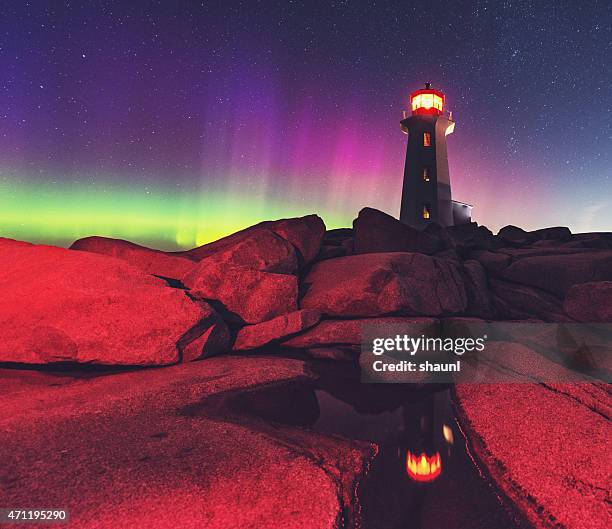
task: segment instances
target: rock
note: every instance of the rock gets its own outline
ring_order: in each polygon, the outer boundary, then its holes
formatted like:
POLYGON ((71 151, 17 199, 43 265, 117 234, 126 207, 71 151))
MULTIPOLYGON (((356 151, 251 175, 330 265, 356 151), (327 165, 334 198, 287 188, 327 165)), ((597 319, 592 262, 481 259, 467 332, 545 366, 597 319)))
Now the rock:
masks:
POLYGON ((331 245, 323 244, 318 255, 316 259, 317 262, 329 259, 346 256, 352 253, 348 251, 347 248, 341 245, 331 245))
POLYGON ((426 226, 423 230, 424 233, 433 238, 439 241, 441 246, 439 250, 440 251, 447 249, 454 249, 456 245, 453 239, 447 229, 434 222, 432 222, 426 226))
POLYGON ((549 227, 528 232, 531 239, 535 241, 548 240, 552 240, 562 242, 566 242, 570 240, 572 236, 570 229, 566 227, 549 227))
POLYGON ((330 360, 344 362, 353 362, 359 355, 359 348, 338 346, 340 347, 327 347, 309 348, 304 351, 305 354, 313 358, 320 360, 330 360))
POLYGON ((431 254, 441 249, 440 241, 432 235, 422 232, 403 223, 397 219, 381 211, 370 208, 364 208, 359 213, 358 217, 353 221, 354 241, 354 253, 359 254, 381 252, 417 252, 431 254))
POLYGON ((580 283, 599 281, 612 281, 612 251, 590 251, 575 254, 537 256, 521 258, 510 265, 500 274, 502 278, 518 283, 535 287, 563 298, 571 286, 580 283))
POLYGON ((174 527, 193 529, 265 528, 270 529, 335 529, 340 519, 350 527, 358 525, 358 506, 354 491, 376 450, 368 443, 325 436, 286 425, 269 426, 254 417, 238 412, 215 414, 215 408, 224 408, 226 401, 239 395, 248 397, 258 388, 314 377, 301 361, 270 357, 265 359, 226 356, 192 364, 85 379, 48 375, 31 385, 27 373, 21 373, 17 383, 6 384, 6 370, 0 372, 0 457, 2 461, 2 502, 11 505, 60 505, 70 511, 71 527, 144 529, 174 527), (33 454, 44 464, 32 464, 33 454))
POLYGON ((498 238, 496 238, 490 230, 484 226, 480 226, 474 222, 444 228, 444 231, 455 247, 461 253, 465 253, 471 250, 477 249, 494 251, 503 245, 498 238))
POLYGON ((91 252, 114 257, 125 261, 146 273, 162 277, 180 280, 193 268, 195 263, 189 259, 135 244, 125 240, 93 236, 76 240, 69 249, 91 252))
POLYGON ((562 245, 563 248, 592 249, 612 249, 612 244, 605 239, 601 238, 594 238, 590 239, 586 239, 572 240, 562 245))
MULTIPOLYGON (((499 384, 460 384, 456 386, 455 397, 460 421, 473 447, 475 456, 504 494, 533 527, 544 528, 552 527, 602 529, 609 527, 609 517, 604 514, 610 484, 608 464, 602 461, 609 449, 609 421, 612 402, 605 385, 587 384, 531 384, 527 383, 499 384)), ((522 373, 523 379, 532 377, 532 362, 525 362, 528 369, 522 373)), ((521 369, 521 365, 515 364, 505 371, 509 374, 521 369)), ((517 355, 507 354, 502 358, 512 361, 517 355)), ((551 369, 560 369, 559 365, 548 362, 551 369)))
POLYGON ((216 241, 184 252, 178 252, 177 254, 199 261, 204 258, 226 250, 261 230, 271 231, 291 244, 299 253, 300 264, 307 264, 315 258, 318 253, 325 231, 325 226, 321 218, 316 215, 309 215, 304 217, 285 219, 274 221, 266 221, 216 241))
POLYGON ((259 323, 293 311, 297 310, 297 278, 291 274, 297 272, 298 262, 295 248, 283 238, 268 229, 259 228, 251 231, 239 239, 235 237, 234 244, 224 244, 222 249, 218 248, 217 252, 201 259, 183 281, 191 290, 191 294, 198 298, 219 302, 218 307, 231 319, 252 324, 259 323))
POLYGON ((271 222, 267 227, 291 243, 299 252, 305 265, 314 260, 318 253, 326 230, 325 225, 322 219, 316 215, 309 215, 299 218, 287 219, 271 222))
POLYGON ((206 321, 209 325, 203 332, 190 335, 185 335, 179 345, 179 349, 182 353, 181 361, 185 362, 189 362, 218 355, 229 351, 232 337, 227 325, 221 317, 207 303, 199 302, 199 304, 206 308, 208 316, 206 321))
POLYGON ((361 330, 364 325, 378 325, 383 326, 391 324, 422 325, 424 330, 429 328, 437 323, 436 319, 426 318, 385 317, 387 318, 370 318, 346 320, 325 320, 303 333, 283 342, 283 346, 294 348, 305 349, 332 346, 361 346, 361 330))
POLYGON ((460 256, 455 249, 446 249, 439 252, 436 252, 433 256, 439 259, 444 259, 453 261, 457 262, 461 262, 461 258, 460 256))
MULTIPOLYGON (((545 256, 568 255, 585 253, 585 250, 578 248, 568 248, 558 243, 553 244, 555 245, 542 247, 541 245, 532 245, 528 247, 520 248, 502 248, 498 250, 499 253, 507 255, 511 257, 511 261, 515 261, 526 257, 545 256)), ((541 242, 556 242, 554 241, 538 241, 541 242)))
POLYGON ((376 316, 393 313, 408 315, 436 315, 462 312, 466 306, 466 296, 458 264, 417 253, 379 253, 356 255, 332 259, 315 264, 304 281, 305 294, 300 304, 301 308, 317 309, 330 316, 357 317, 376 316))
POLYGON ((503 269, 504 269, 511 263, 511 256, 503 253, 492 252, 485 250, 477 250, 469 253, 469 258, 474 259, 481 263, 488 273, 492 275, 499 275, 503 269))
POLYGON ((295 249, 290 243, 270 230, 262 228, 251 232, 240 241, 221 250, 210 256, 203 258, 193 270, 195 274, 201 274, 203 269, 214 266, 223 269, 231 267, 246 267, 264 272, 268 272, 284 274, 292 274, 297 272, 298 263, 295 249))
POLYGON ((191 289, 190 293, 197 298, 216 301, 221 305, 217 308, 227 313, 228 317, 236 319, 241 322, 252 324, 260 323, 297 310, 298 283, 296 277, 292 275, 263 272, 245 267, 234 267, 226 269, 214 263, 210 264, 203 259, 189 275, 184 278, 184 283, 191 289))
POLYGON ((535 318, 550 322, 570 321, 563 313, 560 300, 549 294, 537 289, 492 278, 490 283, 494 298, 494 302, 498 316, 503 319, 524 319, 535 318))
POLYGON ((469 260, 464 262, 463 266, 464 274, 464 283, 467 296, 467 306, 465 315, 488 319, 493 319, 496 313, 484 268, 477 260, 469 260))
POLYGON ((234 346, 234 350, 241 350, 256 349, 296 334, 317 324, 321 316, 320 312, 315 310, 305 309, 282 315, 265 322, 254 325, 245 326, 238 333, 234 346))
POLYGON ((544 239, 540 240, 537 240, 529 245, 532 248, 559 248, 562 243, 561 244, 558 240, 550 239, 544 239))
POLYGON ((597 322, 612 323, 612 281, 602 281, 600 282, 591 282, 574 285, 568 291, 563 306, 566 313, 572 318, 581 322, 597 322))
POLYGON ((528 232, 516 226, 512 225, 508 225, 500 229, 497 236, 505 242, 511 245, 526 245, 533 241, 534 237, 528 232))
POLYGON ((323 242, 326 244, 331 244, 335 242, 339 243, 347 239, 352 239, 354 235, 353 228, 337 228, 333 229, 327 230, 324 236, 323 242))
POLYGON ((598 232, 593 232, 591 233, 587 233, 573 234, 570 241, 563 244, 564 247, 584 248, 605 249, 612 249, 612 233, 598 232))
POLYGON ((353 235, 353 230, 349 228, 340 228, 336 229, 328 230, 325 234, 317 260, 323 260, 335 257, 339 257, 347 255, 352 255, 354 251, 353 235))
POLYGON ((0 361, 33 364, 72 362, 111 365, 166 365, 180 361, 183 350, 198 339, 199 356, 217 353, 219 349, 203 337, 210 329, 224 326, 209 305, 192 301, 184 291, 167 287, 164 281, 142 272, 120 260, 96 254, 52 247, 0 241, 2 295, 0 299, 0 361))

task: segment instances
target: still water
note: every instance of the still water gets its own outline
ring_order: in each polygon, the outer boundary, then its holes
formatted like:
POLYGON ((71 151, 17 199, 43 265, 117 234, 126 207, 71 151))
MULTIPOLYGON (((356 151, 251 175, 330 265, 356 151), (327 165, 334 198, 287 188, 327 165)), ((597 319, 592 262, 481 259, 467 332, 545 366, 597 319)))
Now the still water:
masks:
POLYGON ((493 485, 473 458, 467 441, 455 416, 450 387, 429 385, 421 388, 404 385, 361 384, 355 373, 327 362, 317 362, 310 366, 321 377, 316 381, 298 381, 259 389, 237 396, 226 403, 234 413, 253 415, 268 422, 288 424, 331 435, 337 435, 350 439, 371 441, 378 445, 379 451, 358 491, 363 529, 395 529, 403 528, 426 529, 510 529, 523 528, 527 525, 510 511, 493 485))

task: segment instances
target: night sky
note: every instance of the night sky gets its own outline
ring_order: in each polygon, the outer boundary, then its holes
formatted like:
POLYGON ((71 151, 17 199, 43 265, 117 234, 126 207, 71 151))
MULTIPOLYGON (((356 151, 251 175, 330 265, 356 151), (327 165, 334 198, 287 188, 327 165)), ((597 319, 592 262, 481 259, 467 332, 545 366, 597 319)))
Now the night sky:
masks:
POLYGON ((94 234, 122 237, 163 248, 200 244, 260 220, 317 212, 330 227, 347 226, 366 204, 398 216, 406 141, 398 126, 410 92, 428 81, 444 92, 457 124, 448 141, 453 198, 474 204, 474 219, 494 230, 511 223, 530 229, 563 224, 575 231, 612 230, 612 3, 608 0, 393 2, 180 2, 70 2, 49 1, 3 2, 0 8, 0 235, 40 242, 67 244, 78 237, 94 234))

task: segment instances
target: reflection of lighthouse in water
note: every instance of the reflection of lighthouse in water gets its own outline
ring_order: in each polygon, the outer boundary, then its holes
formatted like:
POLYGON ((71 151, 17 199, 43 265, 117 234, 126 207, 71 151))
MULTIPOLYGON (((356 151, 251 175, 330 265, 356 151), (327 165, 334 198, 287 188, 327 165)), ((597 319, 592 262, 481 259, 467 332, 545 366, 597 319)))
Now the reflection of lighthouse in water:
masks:
MULTIPOLYGON (((400 461, 405 461, 405 469, 409 478, 417 482, 430 482, 438 478, 442 472, 442 458, 436 436, 440 435, 435 429, 435 405, 433 395, 429 395, 422 403, 418 410, 411 407, 402 406, 402 413, 404 428, 400 435, 398 453, 400 461)), ((442 435, 448 443, 452 438, 452 431, 447 424, 442 429, 442 435)))

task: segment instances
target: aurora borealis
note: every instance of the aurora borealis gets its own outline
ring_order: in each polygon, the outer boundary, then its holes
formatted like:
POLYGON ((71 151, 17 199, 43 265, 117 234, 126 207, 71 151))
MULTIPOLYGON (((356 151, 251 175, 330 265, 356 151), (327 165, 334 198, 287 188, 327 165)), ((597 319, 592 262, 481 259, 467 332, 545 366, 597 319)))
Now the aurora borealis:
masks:
POLYGON ((474 204, 474 219, 494 230, 511 223, 527 228, 566 224, 574 231, 601 231, 612 227, 612 100, 610 58, 612 51, 612 4, 587 0, 577 9, 571 1, 387 2, 369 5, 363 2, 136 2, 13 3, 0 8, 0 235, 61 245, 88 234, 115 236, 163 248, 190 247, 265 219, 318 212, 330 227, 349 226, 360 208, 367 205, 398 215, 406 140, 398 126, 409 92, 428 80, 444 92, 458 125, 448 144, 454 198, 474 204))

